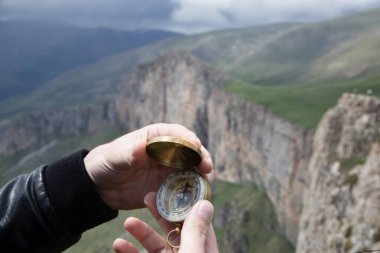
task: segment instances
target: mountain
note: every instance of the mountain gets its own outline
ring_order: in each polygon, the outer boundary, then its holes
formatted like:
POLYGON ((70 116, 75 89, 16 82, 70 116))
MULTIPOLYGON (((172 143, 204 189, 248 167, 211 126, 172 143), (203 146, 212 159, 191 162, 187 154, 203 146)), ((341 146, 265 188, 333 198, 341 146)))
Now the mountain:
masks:
POLYGON ((173 47, 184 49, 224 71, 246 82, 263 85, 272 85, 316 83, 328 80, 337 80, 377 74, 380 63, 378 52, 380 37, 380 8, 370 11, 338 18, 320 23, 299 24, 285 24, 271 25, 209 33, 195 36, 180 38, 172 43, 173 47))
MULTIPOLYGON (((171 39, 131 51, 104 58, 94 63, 72 69, 55 77, 26 96, 15 97, 0 103, 0 162, 2 182, 43 162, 50 161, 79 147, 91 147, 124 133, 154 122, 173 122, 183 124, 195 131, 212 155, 218 181, 214 189, 215 217, 214 224, 222 252, 350 252, 378 249, 380 240, 379 221, 379 148, 380 102, 377 96, 380 86, 376 57, 380 52, 377 48, 376 32, 380 24, 377 10, 315 24, 283 24, 219 32, 171 39), (347 65, 366 62, 368 67, 352 76, 336 67, 332 72, 321 71, 331 62, 340 61, 352 53, 358 61, 346 60, 347 65), (251 70, 254 76, 239 74, 237 66, 251 70), (258 67, 264 60, 273 73, 267 73, 258 67), (305 54, 310 43, 310 49, 319 48, 316 53, 305 54), (290 74, 278 67, 288 68, 290 74), (335 27, 335 33, 328 28, 335 27)), ((114 227, 101 226, 98 231, 88 235, 76 252, 85 252, 84 248, 97 242, 96 249, 100 252, 110 245, 100 234, 115 235, 114 227)))
POLYGON ((103 28, 84 28, 67 25, 39 21, 21 20, 0 22, 0 101, 13 96, 26 93, 38 87, 48 80, 67 70, 84 64, 88 64, 96 61, 106 56, 137 48, 167 38, 180 35, 175 33, 155 30, 120 31, 103 28))
POLYGON ((378 44, 380 33, 380 10, 373 10, 320 23, 302 24, 281 24, 222 31, 190 36, 176 37, 141 48, 112 56, 92 64, 71 70, 50 80, 33 94, 14 100, 0 101, 0 118, 5 118, 23 111, 38 110, 47 106, 56 107, 72 104, 95 101, 106 94, 131 69, 138 64, 151 60, 163 53, 175 49, 187 51, 231 76, 231 80, 226 88, 229 92, 236 93, 244 99, 261 104, 268 108, 275 114, 295 124, 311 129, 315 128, 325 111, 333 106, 342 93, 350 92, 379 94, 380 90, 380 81, 378 69, 380 68, 378 44), (53 97, 59 103, 44 101, 44 97, 53 97), (59 89, 61 93, 54 92, 59 89))

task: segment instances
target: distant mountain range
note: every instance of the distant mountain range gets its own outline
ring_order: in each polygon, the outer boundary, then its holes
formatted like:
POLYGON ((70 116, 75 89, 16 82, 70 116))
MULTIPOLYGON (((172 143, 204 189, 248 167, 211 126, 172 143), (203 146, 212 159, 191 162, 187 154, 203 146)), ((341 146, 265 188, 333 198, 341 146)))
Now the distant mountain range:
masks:
MULTIPOLYGON (((226 89, 247 99, 266 106, 277 115, 306 128, 315 128, 324 112, 335 104, 338 97, 344 92, 380 94, 380 8, 370 11, 350 15, 319 23, 269 25, 214 32, 190 36, 173 36, 174 34, 163 32, 152 32, 165 35, 167 39, 119 53, 93 49, 105 44, 98 43, 88 34, 96 34, 101 42, 112 36, 98 34, 118 34, 122 37, 123 32, 119 32, 100 29, 88 31, 78 28, 68 30, 77 32, 66 36, 55 34, 55 42, 45 45, 40 38, 45 37, 37 33, 29 33, 30 39, 24 41, 34 41, 33 45, 25 43, 25 51, 18 51, 18 63, 5 64, 10 70, 0 73, 0 94, 8 94, 9 99, 0 101, 0 120, 21 112, 43 109, 47 107, 54 108, 70 105, 96 102, 108 95, 129 70, 144 62, 151 60, 163 53, 172 50, 183 50, 191 53, 231 77, 231 82, 226 89), (26 96, 10 98, 12 93, 2 93, 10 88, 14 93, 17 86, 23 92, 42 83, 45 84, 26 96), (100 53, 96 62, 93 51, 100 53), (92 41, 89 45, 79 41, 92 41), (27 80, 40 80, 31 84, 27 80), (56 41, 68 43, 62 45, 56 41)), ((144 37, 145 33, 137 32, 137 38, 144 37)), ((120 42, 119 46, 106 47, 116 50, 124 42, 120 42)), ((138 43, 133 46, 143 45, 138 43)), ((115 39, 113 43, 120 41, 115 39)))
POLYGON ((106 56, 137 48, 167 38, 180 35, 172 32, 153 30, 120 31, 103 28, 84 28, 54 23, 50 23, 39 21, 31 21, 23 20, 21 21, 14 21, 0 22, 0 101, 7 98, 17 95, 24 94, 38 87, 48 80, 69 69, 82 65, 92 63, 106 56))
MULTIPOLYGON (((250 83, 265 85, 304 84, 332 80, 344 80, 378 74, 380 66, 380 8, 369 11, 350 15, 318 23, 303 23, 268 25, 241 29, 222 31, 180 38, 170 41, 171 47, 180 48, 191 52, 198 57, 237 78, 250 83)), ((168 48, 168 41, 161 44, 161 49, 168 48)), ((155 47, 153 51, 158 51, 155 47)))

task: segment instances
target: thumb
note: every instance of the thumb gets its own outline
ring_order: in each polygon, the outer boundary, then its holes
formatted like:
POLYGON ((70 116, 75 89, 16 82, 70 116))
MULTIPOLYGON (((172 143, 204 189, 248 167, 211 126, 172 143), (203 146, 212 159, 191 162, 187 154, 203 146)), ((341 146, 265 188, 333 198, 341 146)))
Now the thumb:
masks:
POLYGON ((204 253, 205 251, 206 241, 208 232, 214 211, 214 208, 210 202, 205 200, 202 200, 195 205, 192 209, 185 221, 182 229, 181 236, 181 242, 180 253, 204 253))

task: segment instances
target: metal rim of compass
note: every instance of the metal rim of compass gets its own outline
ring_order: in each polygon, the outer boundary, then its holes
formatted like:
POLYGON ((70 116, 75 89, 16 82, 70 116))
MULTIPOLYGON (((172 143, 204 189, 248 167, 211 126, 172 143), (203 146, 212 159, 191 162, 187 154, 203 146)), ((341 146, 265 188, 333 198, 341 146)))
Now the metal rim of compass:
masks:
POLYGON ((200 147, 188 141, 178 137, 168 136, 159 136, 153 138, 148 141, 146 148, 147 154, 154 160, 160 164, 170 167, 181 169, 186 169, 193 168, 199 165, 202 159, 202 155, 200 147))
POLYGON ((210 200, 211 193, 211 189, 209 185, 206 180, 197 173, 190 170, 184 170, 182 171, 178 171, 171 174, 169 176, 161 186, 157 192, 156 201, 157 210, 164 219, 170 222, 179 223, 183 222, 193 206, 200 200, 210 200), (179 180, 183 182, 191 179, 197 189, 193 190, 198 193, 194 195, 194 200, 186 208, 179 211, 170 210, 168 197, 169 197, 176 193, 174 191, 167 193, 173 188, 172 185, 178 183, 179 180))

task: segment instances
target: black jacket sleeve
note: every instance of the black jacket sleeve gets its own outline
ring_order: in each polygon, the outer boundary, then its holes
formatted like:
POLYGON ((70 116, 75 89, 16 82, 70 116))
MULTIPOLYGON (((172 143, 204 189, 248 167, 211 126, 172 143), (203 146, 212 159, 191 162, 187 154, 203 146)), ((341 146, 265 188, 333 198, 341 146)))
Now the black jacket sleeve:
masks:
POLYGON ((60 252, 77 242, 84 231, 116 217, 118 212, 111 209, 103 203, 94 188, 85 169, 83 159, 88 151, 80 151, 51 164, 39 167, 29 174, 22 175, 12 180, 0 190, 0 252, 60 252))

